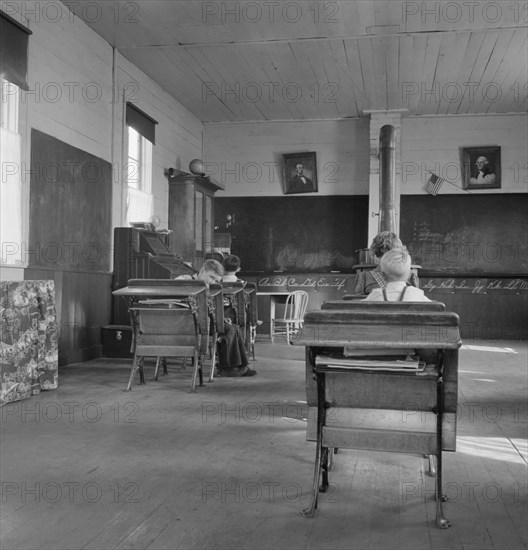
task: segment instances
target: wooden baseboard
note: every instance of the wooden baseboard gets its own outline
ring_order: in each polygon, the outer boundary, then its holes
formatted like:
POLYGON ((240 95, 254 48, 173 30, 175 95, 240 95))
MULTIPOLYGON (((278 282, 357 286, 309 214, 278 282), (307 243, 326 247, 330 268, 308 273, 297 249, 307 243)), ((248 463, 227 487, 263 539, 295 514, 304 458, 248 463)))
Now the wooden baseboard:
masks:
POLYGON ((99 358, 103 356, 103 345, 94 345, 89 347, 64 350, 59 352, 59 366, 63 366, 74 363, 86 361, 99 358))

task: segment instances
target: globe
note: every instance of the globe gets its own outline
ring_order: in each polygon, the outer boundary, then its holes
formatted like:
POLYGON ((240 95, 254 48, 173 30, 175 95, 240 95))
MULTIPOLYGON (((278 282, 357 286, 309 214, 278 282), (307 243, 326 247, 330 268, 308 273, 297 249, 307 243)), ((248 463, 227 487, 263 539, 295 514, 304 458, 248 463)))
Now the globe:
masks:
POLYGON ((199 159, 193 159, 190 163, 189 165, 189 169, 192 174, 197 175, 204 176, 204 173, 205 174, 203 161, 199 159))

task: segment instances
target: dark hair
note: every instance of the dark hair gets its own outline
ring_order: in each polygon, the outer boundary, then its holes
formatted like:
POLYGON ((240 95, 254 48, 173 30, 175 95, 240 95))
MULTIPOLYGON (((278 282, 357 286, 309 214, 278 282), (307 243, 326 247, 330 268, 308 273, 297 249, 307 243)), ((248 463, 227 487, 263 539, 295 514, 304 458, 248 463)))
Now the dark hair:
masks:
POLYGON ((380 258, 387 252, 395 248, 402 248, 403 244, 399 238, 395 233, 388 231, 383 231, 378 234, 374 238, 370 247, 371 251, 375 254, 376 257, 380 258))
POLYGON ((240 267, 241 262, 239 257, 235 255, 228 255, 224 258, 223 262, 223 266, 226 272, 233 272, 237 271, 240 267))

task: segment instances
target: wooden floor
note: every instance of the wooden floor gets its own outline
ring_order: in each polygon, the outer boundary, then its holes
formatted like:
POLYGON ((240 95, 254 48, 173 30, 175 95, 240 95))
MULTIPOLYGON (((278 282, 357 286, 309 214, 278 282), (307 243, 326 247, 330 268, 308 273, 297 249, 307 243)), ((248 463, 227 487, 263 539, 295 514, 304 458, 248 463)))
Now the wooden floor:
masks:
POLYGON ((331 492, 321 495, 318 517, 306 520, 299 513, 309 502, 315 445, 305 440, 304 349, 277 343, 257 342, 257 378, 217 379, 194 394, 188 393, 191 371, 177 372, 174 365, 157 383, 150 380, 154 366, 147 368, 147 384, 124 393, 131 364, 126 360, 97 360, 61 368, 58 389, 2 408, 1 472, 2 476, 1 524, 1 550, 16 549, 285 549, 526 549, 527 489, 527 343, 497 341, 467 343, 461 351, 457 453, 444 453, 445 514, 454 524, 448 531, 435 528, 434 483, 421 456, 340 450, 331 478, 331 492))

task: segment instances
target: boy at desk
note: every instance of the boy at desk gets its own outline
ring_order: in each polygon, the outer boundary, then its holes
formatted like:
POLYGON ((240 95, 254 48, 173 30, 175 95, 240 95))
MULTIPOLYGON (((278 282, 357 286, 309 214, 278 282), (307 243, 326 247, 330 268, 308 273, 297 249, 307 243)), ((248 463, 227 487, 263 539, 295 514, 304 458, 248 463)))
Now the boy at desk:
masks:
MULTIPOLYGON (((370 249, 373 254, 378 265, 372 270, 368 271, 361 271, 357 273, 354 294, 369 294, 374 288, 385 288, 386 280, 383 274, 379 262, 384 254, 393 249, 406 249, 399 237, 394 233, 390 231, 383 231, 374 237, 370 249)), ((411 271, 408 283, 415 287, 419 287, 419 282, 417 274, 411 271)))
POLYGON ((376 288, 362 301, 432 301, 427 298, 422 290, 408 284, 411 272, 411 259, 409 254, 402 248, 394 248, 383 255, 380 262, 380 269, 384 277, 386 284, 384 288, 376 288))
MULTIPOLYGON (((248 368, 248 359, 243 341, 243 337, 240 328, 232 323, 227 316, 224 323, 224 333, 219 339, 219 375, 225 377, 246 377, 256 375, 256 371, 248 368)), ((204 263, 198 273, 192 276, 188 275, 182 275, 177 279, 195 279, 204 281, 207 285, 222 282, 222 278, 225 272, 224 267, 218 261, 211 259, 207 259, 204 263)))
POLYGON ((227 255, 223 262, 224 272, 222 282, 226 282, 230 283, 239 281, 237 274, 241 268, 240 266, 241 262, 239 257, 235 255, 227 255))
MULTIPOLYGON (((412 286, 408 283, 411 271, 411 258, 407 251, 401 248, 395 248, 385 253, 382 257, 380 263, 380 268, 386 282, 385 288, 375 288, 363 301, 384 301, 430 302, 431 300, 425 296, 423 290, 412 286)), ((422 361, 433 364, 436 360, 436 351, 422 349, 415 351, 422 361)))
MULTIPOLYGON (((219 346, 219 376, 252 376, 256 375, 256 371, 248 368, 248 358, 244 344, 242 332, 239 326, 232 324, 236 316, 228 303, 224 302, 224 316, 226 328, 224 336, 220 339, 219 346), (229 367, 234 364, 241 364, 240 369, 229 367)), ((240 258, 235 255, 227 255, 223 262, 224 274, 222 282, 227 283, 235 283, 240 281, 236 274, 240 271, 240 258)))

